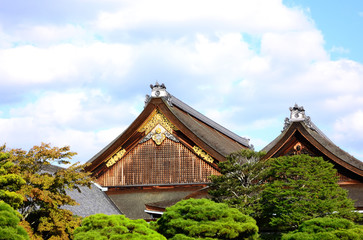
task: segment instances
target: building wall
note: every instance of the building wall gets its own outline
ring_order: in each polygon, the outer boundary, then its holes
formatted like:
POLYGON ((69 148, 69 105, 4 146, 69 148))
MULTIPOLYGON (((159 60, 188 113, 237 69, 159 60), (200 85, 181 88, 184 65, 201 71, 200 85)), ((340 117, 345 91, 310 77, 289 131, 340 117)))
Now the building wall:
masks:
POLYGON ((186 186, 188 187, 164 188, 154 188, 150 187, 149 189, 126 189, 120 190, 116 192, 108 192, 109 196, 111 199, 125 215, 127 217, 133 219, 149 219, 151 218, 149 214, 145 213, 145 204, 163 201, 177 202, 192 193, 202 188, 202 186, 196 187, 186 186))
POLYGON ((205 161, 198 157, 196 154, 180 143, 177 143, 169 139, 165 139, 161 145, 156 145, 152 139, 144 143, 139 144, 120 160, 117 162, 107 171, 97 179, 97 183, 103 186, 128 186, 177 184, 194 183, 204 183, 209 182, 208 176, 212 175, 219 175, 218 171, 205 161))

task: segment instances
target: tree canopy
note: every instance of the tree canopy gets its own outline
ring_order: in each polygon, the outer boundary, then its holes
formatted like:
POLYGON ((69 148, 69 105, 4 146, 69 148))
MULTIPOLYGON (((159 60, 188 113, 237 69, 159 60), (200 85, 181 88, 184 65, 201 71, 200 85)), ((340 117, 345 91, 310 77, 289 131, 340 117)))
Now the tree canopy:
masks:
POLYGON ((67 189, 79 189, 80 186, 90 186, 91 182, 90 174, 83 171, 85 165, 74 164, 67 168, 59 168, 50 164, 70 164, 69 159, 71 159, 76 153, 70 151, 68 146, 60 148, 56 147, 52 147, 48 144, 43 143, 39 146, 35 146, 28 151, 20 149, 13 149, 7 150, 4 146, 1 150, 2 157, 6 156, 6 160, 2 161, 4 166, 12 166, 11 173, 24 180, 26 184, 16 184, 21 187, 16 189, 12 186, 11 190, 16 190, 16 193, 21 195, 24 201, 18 206, 18 210, 22 215, 24 220, 28 222, 36 237, 40 237, 44 239, 57 238, 68 239, 74 228, 80 224, 80 218, 75 216, 68 210, 60 208, 65 205, 74 205, 78 204, 65 193, 67 189))
POLYGON ((211 182, 209 193, 213 198, 214 201, 227 203, 228 205, 239 209, 242 213, 249 214, 253 214, 256 210, 259 194, 262 189, 265 177, 266 168, 266 164, 260 160, 264 155, 264 153, 246 149, 244 149, 238 152, 230 154, 227 158, 227 161, 219 163, 220 171, 222 175, 218 176, 211 176, 211 182))
POLYGON ((241 239, 258 239, 258 229, 256 222, 253 218, 243 214, 237 209, 228 207, 228 205, 223 203, 216 203, 207 199, 189 199, 187 200, 183 200, 168 208, 157 222, 156 227, 159 232, 168 238, 175 239, 241 239))
POLYGON ((323 240, 321 239, 338 240, 342 239, 349 240, 363 240, 363 226, 357 225, 353 222, 349 220, 340 218, 333 218, 325 217, 323 218, 317 218, 305 221, 300 225, 298 229, 282 236, 282 240, 323 240))
POLYGON ((19 224, 20 220, 18 215, 19 215, 11 206, 7 204, 3 201, 0 201, 0 239, 5 240, 26 240, 30 239, 27 233, 23 227, 19 226, 19 224))
POLYGON ((74 240, 104 240, 111 239, 116 240, 127 239, 144 240, 142 239, 159 240, 165 240, 166 238, 154 230, 152 230, 147 222, 141 219, 137 220, 131 220, 127 218, 123 215, 114 215, 97 214, 84 218, 81 226, 75 229, 74 234, 74 240))
POLYGON ((347 197, 347 192, 338 185, 337 180, 337 173, 332 164, 319 157, 311 157, 307 155, 297 155, 293 156, 285 156, 270 160, 268 171, 269 181, 265 184, 264 189, 261 194, 260 204, 262 212, 261 221, 278 230, 283 230, 296 229, 303 221, 318 217, 330 216, 350 218, 354 218, 354 204, 352 200, 347 197))

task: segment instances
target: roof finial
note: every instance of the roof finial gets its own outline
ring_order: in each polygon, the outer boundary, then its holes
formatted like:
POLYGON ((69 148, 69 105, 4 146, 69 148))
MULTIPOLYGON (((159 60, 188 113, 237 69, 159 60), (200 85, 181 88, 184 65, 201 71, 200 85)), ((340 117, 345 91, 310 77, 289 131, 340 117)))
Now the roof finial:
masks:
POLYGON ((287 129, 291 124, 293 122, 304 122, 309 129, 315 130, 315 126, 314 125, 311 121, 310 117, 305 115, 305 110, 303 106, 299 106, 295 103, 294 107, 291 107, 289 108, 291 113, 290 114, 290 120, 289 118, 285 118, 283 131, 287 129))
POLYGON ((291 107, 289 108, 291 112, 290 115, 290 120, 291 122, 304 121, 306 117, 305 115, 305 111, 303 106, 299 106, 295 103, 294 107, 291 107))
POLYGON ((153 85, 151 84, 150 86, 152 90, 151 97, 155 98, 166 97, 168 94, 166 90, 166 88, 164 84, 161 84, 161 85, 156 81, 155 85, 153 85))

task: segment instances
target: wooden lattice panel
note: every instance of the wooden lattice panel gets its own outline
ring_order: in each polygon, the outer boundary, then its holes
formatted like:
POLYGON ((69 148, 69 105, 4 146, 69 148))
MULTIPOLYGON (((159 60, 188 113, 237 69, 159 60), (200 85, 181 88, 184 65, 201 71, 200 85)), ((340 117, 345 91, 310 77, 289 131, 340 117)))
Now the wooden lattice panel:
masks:
POLYGON ((204 183, 209 182, 208 176, 213 175, 219 175, 219 172, 197 156, 182 144, 174 142, 169 139, 165 139, 162 144, 158 146, 151 140, 139 145, 132 150, 97 179, 98 183, 103 186, 121 186, 144 185, 182 184, 195 183, 204 183))

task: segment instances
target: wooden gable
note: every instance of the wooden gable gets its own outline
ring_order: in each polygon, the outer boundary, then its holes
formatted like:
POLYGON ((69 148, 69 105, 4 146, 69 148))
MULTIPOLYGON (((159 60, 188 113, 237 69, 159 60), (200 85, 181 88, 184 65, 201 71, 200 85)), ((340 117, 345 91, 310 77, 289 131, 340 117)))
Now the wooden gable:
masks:
POLYGON ((176 185, 178 184, 209 183, 208 177, 211 175, 219 175, 218 170, 199 157, 191 150, 179 142, 177 143, 169 139, 165 139, 161 144, 157 145, 153 139, 150 139, 145 142, 136 146, 121 159, 112 166, 104 173, 98 177, 97 181, 100 185, 109 187, 114 186, 134 186, 163 185, 167 184, 176 185))
POLYGON ((327 161, 331 162, 335 166, 339 178, 338 182, 340 186, 348 191, 348 196, 354 200, 356 209, 363 210, 363 163, 338 147, 321 132, 311 121, 309 117, 305 116, 304 108, 296 106, 290 109, 291 112, 290 119, 286 117, 284 129, 280 135, 262 150, 267 153, 264 157, 264 159, 275 158, 281 156, 305 154, 315 157, 322 157, 327 161))
MULTIPOLYGON (((295 115, 299 113, 292 113, 290 119, 285 120, 285 128, 279 136, 262 150, 267 153, 265 159, 288 155, 305 154, 316 157, 322 157, 329 162, 333 163, 339 174, 341 184, 352 183, 363 183, 363 163, 338 147, 330 140, 311 122, 309 117, 306 117, 304 112, 303 116, 295 117, 295 115)), ((292 111, 299 109, 304 111, 302 107, 296 107, 289 109, 292 111)))
MULTIPOLYGON (((209 175, 219 175, 217 164, 221 161, 225 161, 227 155, 234 151, 249 147, 248 140, 238 137, 199 113, 171 95, 162 92, 162 96, 150 97, 143 111, 131 125, 119 136, 91 159, 86 170, 91 171, 96 180, 100 185, 110 187, 153 186, 192 184, 207 184, 209 175)), ((160 84, 156 87, 160 90, 160 84)))

